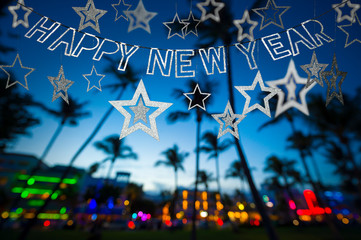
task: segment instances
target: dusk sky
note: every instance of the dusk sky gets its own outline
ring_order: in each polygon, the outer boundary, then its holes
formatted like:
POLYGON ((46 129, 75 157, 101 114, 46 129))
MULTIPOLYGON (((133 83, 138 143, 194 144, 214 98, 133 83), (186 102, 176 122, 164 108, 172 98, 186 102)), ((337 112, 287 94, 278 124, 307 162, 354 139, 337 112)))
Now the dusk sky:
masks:
MULTIPOLYGON (((173 93, 174 88, 186 89, 187 78, 176 78, 174 60, 170 77, 162 76, 156 66, 154 76, 146 73, 150 48, 175 49, 195 49, 199 38, 193 34, 189 34, 183 39, 177 36, 167 39, 169 30, 161 23, 172 21, 176 11, 182 20, 188 17, 190 7, 198 20, 202 14, 195 4, 200 1, 172 0, 143 0, 146 11, 159 13, 149 21, 151 34, 140 28, 128 32, 129 21, 121 17, 115 22, 116 10, 110 5, 120 2, 116 0, 105 1, 93 0, 96 8, 108 11, 99 20, 100 33, 88 26, 82 31, 107 39, 145 47, 138 50, 129 60, 129 65, 139 71, 139 80, 142 79, 151 101, 167 102, 174 104, 156 118, 160 142, 140 130, 125 137, 126 144, 131 146, 138 155, 138 160, 121 160, 116 162, 113 171, 113 177, 116 171, 130 171, 131 181, 143 184, 146 191, 158 191, 164 189, 173 189, 173 170, 165 167, 153 167, 156 161, 164 158, 159 154, 176 143, 181 150, 191 153, 184 163, 185 171, 179 173, 179 184, 184 187, 191 187, 195 180, 195 154, 196 124, 194 118, 172 124, 167 123, 166 118, 172 111, 181 110, 186 111, 187 98, 175 99, 173 93)), ((42 18, 34 12, 29 15, 29 29, 21 25, 11 28, 13 17, 6 7, 4 16, 0 18, 2 33, 0 40, 2 44, 13 47, 17 50, 1 55, 1 62, 11 66, 18 52, 24 67, 36 68, 28 77, 28 91, 19 85, 13 86, 45 104, 50 108, 57 109, 63 100, 59 98, 52 103, 53 87, 47 77, 57 77, 62 64, 65 78, 75 82, 68 90, 69 96, 81 102, 90 101, 85 110, 91 111, 91 117, 81 120, 78 127, 65 127, 45 160, 51 166, 57 164, 67 164, 110 105, 108 101, 115 101, 118 94, 103 88, 101 92, 94 88, 87 92, 87 80, 81 75, 90 73, 94 64, 98 73, 106 75, 100 85, 105 86, 115 81, 115 76, 104 71, 110 64, 104 57, 99 61, 92 60, 95 50, 82 52, 79 57, 64 56, 64 44, 53 51, 47 49, 66 29, 63 25, 43 43, 36 42, 39 34, 27 39, 24 35, 42 18)), ((336 22, 337 11, 331 9, 333 4, 342 2, 338 0, 326 1, 306 0, 300 1, 276 0, 277 6, 291 6, 282 16, 284 29, 271 24, 260 31, 261 17, 251 14, 251 19, 258 22, 254 31, 254 38, 258 39, 298 25, 297 30, 302 30, 301 23, 325 13, 317 20, 323 24, 325 34, 335 40, 315 49, 319 63, 329 64, 326 71, 331 69, 333 55, 336 54, 339 70, 348 73, 342 85, 342 93, 354 95, 356 88, 361 86, 359 77, 361 62, 358 58, 361 52, 360 39, 345 48, 346 34, 336 26, 349 25, 349 21, 336 22)), ((286 140, 291 132, 289 124, 285 122, 258 131, 258 127, 271 119, 257 109, 248 114, 238 126, 242 144, 250 166, 255 168, 253 175, 258 187, 268 175, 263 172, 265 159, 274 154, 281 157, 298 160, 297 170, 303 171, 297 152, 293 150, 286 150, 286 140)), ((235 86, 250 86, 259 70, 264 82, 285 78, 291 58, 295 63, 297 72, 303 79, 308 77, 299 65, 310 64, 313 51, 301 44, 299 46, 300 54, 274 61, 261 41, 257 40, 254 54, 258 69, 250 70, 244 55, 233 46, 231 49, 233 77, 235 86)), ((78 29, 80 17, 71 7, 84 7, 88 0, 66 1, 25 0, 25 4, 41 15, 48 17, 66 26, 78 29)), ((39 157, 58 125, 58 121, 42 111, 34 108, 32 112, 41 119, 41 124, 31 129, 32 137, 21 137, 14 148, 7 151, 31 154, 39 157)), ((227 75, 223 74, 208 75, 208 79, 219 84, 217 89, 209 98, 212 103, 206 102, 207 111, 211 113, 223 113, 228 100, 227 75)), ((231 162, 237 159, 236 149, 232 147, 220 156, 221 185, 225 191, 231 192, 240 187, 239 179, 224 179, 225 173, 231 162)), ((93 141, 101 140, 112 134, 120 135, 124 119, 123 115, 115 109, 93 141)), ((87 169, 93 163, 104 159, 105 155, 94 147, 92 142, 75 162, 75 166, 87 169)), ((317 164, 321 168, 323 180, 329 183, 336 183, 338 179, 332 174, 333 168, 329 165, 321 154, 316 154, 317 164)), ((235 1, 229 1, 234 19, 241 19, 245 10, 251 8, 253 1, 235 1)), ((202 83, 201 78, 205 72, 199 56, 192 60, 192 68, 196 73, 194 79, 202 83)), ((208 155, 201 154, 200 169, 215 173, 215 165, 213 160, 207 161, 208 155)), ((236 104, 235 113, 242 114, 245 99, 237 90, 233 88, 236 104)), ((202 132, 213 130, 218 131, 219 125, 213 118, 202 122, 202 132)), ((326 83, 323 88, 317 84, 307 94, 321 93, 326 100, 326 83)), ((359 23, 354 23, 350 37, 361 39, 359 23)), ((135 91, 129 87, 120 100, 131 100, 135 91)), ((301 122, 296 122, 296 128, 307 133, 311 131, 307 125, 301 122)), ((285 49, 290 49, 287 35, 284 31, 280 36, 285 49)), ((95 176, 105 176, 109 165, 105 164, 95 176)), ((126 3, 132 5, 129 10, 134 10, 138 4, 138 0, 125 0, 126 3)), ((257 93, 248 92, 252 98, 250 105, 257 103, 257 93)), ((121 57, 120 51, 110 57, 115 60, 116 67, 121 57)), ((76 33, 75 42, 82 37, 82 33, 76 33)), ((219 139, 233 138, 229 133, 219 139)), ((216 190, 216 183, 212 182, 210 189, 216 190)), ((271 109, 273 119, 276 109, 271 109)), ((223 45, 219 41, 214 47, 223 45)), ((2 82, 0 87, 5 87, 6 83, 2 82)), ((15 0, 9 5, 17 5, 15 0)), ((361 4, 359 0, 351 1, 361 4)), ((314 27, 310 32, 318 30, 314 27)), ((2 77, 4 72, 0 70, 2 77)))

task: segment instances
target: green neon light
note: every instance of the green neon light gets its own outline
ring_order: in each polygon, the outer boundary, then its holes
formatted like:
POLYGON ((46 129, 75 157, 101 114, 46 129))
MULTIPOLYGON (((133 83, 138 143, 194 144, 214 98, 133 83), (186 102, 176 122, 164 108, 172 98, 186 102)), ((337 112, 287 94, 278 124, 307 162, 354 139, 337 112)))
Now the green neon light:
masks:
POLYGON ((21 208, 17 208, 16 210, 16 214, 21 214, 23 211, 23 209, 21 208))
POLYGON ((23 191, 21 194, 21 198, 27 198, 29 194, 29 192, 27 191, 23 191))
POLYGON ((65 214, 67 210, 67 208, 66 207, 62 207, 59 212, 61 214, 65 214))
POLYGON ((60 219, 64 220, 68 219, 68 214, 62 214, 46 213, 39 213, 38 215, 38 219, 51 219, 56 220, 60 219))
MULTIPOLYGON (((51 194, 52 192, 52 190, 50 189, 44 189, 30 188, 26 188, 24 189, 20 187, 15 187, 10 190, 14 193, 21 193, 21 194, 26 191, 27 192, 29 193, 27 194, 44 194, 46 193, 51 194)), ((57 192, 52 195, 56 194, 59 195, 60 192, 58 190, 57 192)))
POLYGON ((35 179, 33 178, 29 178, 27 181, 28 186, 29 185, 33 185, 35 183, 35 179))
POLYGON ((33 199, 31 200, 30 200, 26 203, 30 206, 35 207, 42 206, 44 204, 44 200, 38 199, 33 199))
POLYGON ((56 192, 51 195, 51 199, 53 200, 57 199, 58 195, 58 193, 56 192))
MULTIPOLYGON (((32 176, 32 178, 31 179, 29 175, 19 175, 18 178, 20 180, 28 180, 28 184, 31 185, 36 181, 45 182, 58 183, 60 182, 60 178, 56 177, 37 176, 32 176), (32 182, 32 184, 29 184, 29 181, 32 182), (31 180, 32 179, 34 180, 31 180)), ((77 183, 77 179, 75 178, 65 178, 64 180, 63 178, 63 183, 67 184, 71 184, 72 185, 77 183)))

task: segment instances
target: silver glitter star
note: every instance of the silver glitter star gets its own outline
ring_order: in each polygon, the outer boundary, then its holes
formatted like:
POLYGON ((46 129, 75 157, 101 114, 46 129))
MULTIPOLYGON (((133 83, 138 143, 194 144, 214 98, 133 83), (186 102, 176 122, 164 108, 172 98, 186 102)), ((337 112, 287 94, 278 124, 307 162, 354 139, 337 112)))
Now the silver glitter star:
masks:
POLYGON ((329 64, 319 64, 317 58, 315 51, 314 50, 310 64, 302 65, 300 66, 308 75, 306 86, 306 88, 310 86, 312 83, 316 81, 319 85, 323 87, 323 83, 322 74, 328 65, 329 64))
POLYGON ((130 107, 130 108, 134 113, 134 118, 133 123, 135 123, 140 120, 145 121, 143 122, 147 123, 147 112, 151 109, 149 108, 144 106, 144 104, 142 99, 140 96, 139 100, 138 105, 134 107, 130 107))
POLYGON ((73 7, 73 8, 80 17, 81 18, 78 30, 80 31, 86 28, 87 27, 91 27, 100 34, 99 21, 99 19, 108 11, 104 10, 96 9, 93 0, 88 0, 88 1, 85 7, 73 7))
POLYGON ((336 56, 334 53, 331 70, 323 72, 322 75, 326 82, 327 86, 327 90, 326 107, 327 107, 331 100, 335 97, 344 105, 343 97, 342 93, 341 86, 347 74, 347 72, 345 72, 339 71, 336 56), (336 87, 336 84, 338 77, 342 77, 341 78, 336 87), (331 77, 330 81, 327 77, 328 77, 331 76, 331 77), (338 90, 338 94, 335 90, 338 90), (334 90, 332 92, 331 94, 331 90, 334 90))
POLYGON ((200 23, 200 20, 196 19, 193 14, 191 10, 188 17, 188 19, 182 19, 182 21, 185 25, 186 24, 185 32, 185 36, 186 36, 191 33, 192 33, 198 37, 198 33, 197 28, 200 23))
POLYGON ((127 4, 123 1, 125 0, 119 0, 119 3, 117 4, 112 4, 112 7, 115 9, 116 13, 115 20, 116 22, 119 18, 123 17, 126 21, 128 21, 128 17, 126 16, 124 12, 129 10, 129 8, 133 5, 127 4))
POLYGON ((87 92, 94 88, 99 89, 97 90, 102 91, 101 87, 101 83, 100 83, 105 76, 106 75, 98 74, 97 72, 94 65, 93 66, 90 74, 83 74, 83 77, 88 81, 87 92), (95 71, 95 75, 94 77, 94 73, 95 71), (90 76, 90 80, 89 78, 90 76))
POLYGON ((309 115, 308 106, 307 107, 306 96, 307 92, 313 88, 317 84, 314 81, 307 89, 305 85, 304 87, 298 93, 301 103, 298 102, 296 96, 296 84, 307 85, 307 78, 301 78, 297 72, 295 64, 293 60, 291 59, 288 67, 287 72, 285 77, 281 79, 272 81, 265 82, 271 87, 281 89, 277 86, 282 85, 286 87, 288 94, 286 103, 284 102, 285 98, 285 94, 282 90, 278 92, 278 99, 275 117, 276 117, 282 113, 293 107, 297 109, 306 115, 309 115))
MULTIPOLYGON (((131 100, 109 101, 109 103, 115 107, 125 118, 121 132, 120 139, 125 137, 139 129, 143 131, 159 141, 158 132, 155 119, 163 112, 170 107, 173 103, 158 102, 154 101, 150 101, 144 85, 141 79, 140 82, 131 100), (140 97, 144 102, 145 106, 150 107, 156 107, 157 109, 153 113, 149 115, 150 128, 142 123, 138 121, 134 126, 129 127, 132 115, 126 110, 125 110, 124 106, 135 106, 138 101, 140 97)), ((144 113, 139 113, 137 108, 131 111, 133 111, 135 115, 134 121, 136 118, 141 119, 144 113)))
POLYGON ((257 108, 269 117, 271 117, 270 109, 269 104, 269 99, 276 95, 280 90, 276 88, 265 87, 262 78, 262 77, 259 70, 251 86, 235 86, 236 89, 246 98, 246 102, 244 107, 243 112, 244 115, 256 109, 257 108), (269 92, 269 94, 263 99, 265 107, 261 106, 258 102, 250 107, 249 106, 251 98, 246 92, 248 90, 254 90, 258 82, 262 91, 265 92, 269 92))
POLYGON ((185 29, 187 24, 181 21, 180 20, 178 14, 176 13, 174 17, 172 22, 163 22, 163 26, 164 25, 169 29, 168 36, 167 40, 168 39, 176 35, 184 39, 184 29, 185 29))
POLYGON ((50 81, 54 88, 52 100, 53 101, 60 97, 68 104, 69 104, 68 95, 67 90, 71 87, 74 82, 66 79, 64 73, 62 64, 57 77, 52 77, 48 76, 49 81, 50 81), (64 94, 65 92, 65 96, 64 94))
POLYGON ((197 3, 197 7, 201 10, 202 13, 200 21, 203 22, 209 19, 212 19, 217 22, 220 22, 220 18, 219 13, 221 11, 225 5, 223 2, 217 2, 214 0, 205 0, 205 2, 199 3, 197 3), (206 6, 207 7, 211 6, 210 8, 213 8, 213 12, 207 12, 206 6))
POLYGON ((25 6, 24 0, 18 0, 18 1, 17 5, 13 6, 8 6, 8 9, 13 16, 13 18, 12 27, 15 28, 20 24, 27 28, 29 27, 29 24, 28 17, 32 11, 32 8, 26 7, 25 6), (20 8, 27 13, 24 14, 24 17, 22 21, 22 19, 18 19, 18 15, 16 11, 20 9, 20 8))
MULTIPOLYGON (((35 70, 34 68, 24 67, 22 64, 19 54, 18 53, 12 65, 0 65, 0 67, 8 76, 6 87, 7 88, 8 88, 16 84, 17 83, 19 84, 27 90, 28 90, 27 76, 35 70), (5 69, 8 68, 13 68, 15 67, 15 69, 19 69, 19 66, 21 69, 25 69, 27 70, 25 74, 24 72, 24 83, 22 83, 17 80, 14 81, 14 80, 11 79, 11 74, 5 69), (15 66, 15 64, 17 64, 16 67, 15 66), (12 82, 10 81, 12 80, 12 82)), ((20 70, 15 72, 19 72, 20 74, 20 70)))
POLYGON ((139 0, 139 2, 135 10, 129 11, 123 11, 130 20, 129 26, 128 28, 128 32, 132 31, 138 28, 142 28, 143 29, 149 33, 151 33, 151 30, 149 25, 149 21, 159 13, 154 12, 150 12, 146 10, 142 1, 143 0, 139 0))
POLYGON ((238 28, 238 32, 237 41, 241 42, 242 40, 246 38, 250 41, 253 41, 254 39, 253 31, 254 29, 258 24, 258 22, 256 21, 251 20, 250 17, 248 10, 245 10, 243 15, 242 19, 233 21, 234 25, 238 28), (248 33, 244 33, 244 30, 242 26, 245 23, 252 26, 249 27, 249 31, 248 33))
POLYGON ((347 20, 351 22, 355 22, 356 11, 360 8, 360 4, 352 4, 350 0, 346 1, 344 0, 340 3, 336 4, 332 4, 332 8, 334 8, 337 13, 337 15, 336 22, 339 23, 344 20, 347 20), (348 8, 352 8, 351 12, 350 10, 350 15, 344 15, 342 14, 342 10, 339 8, 344 8, 347 3, 348 8))
POLYGON ((217 138, 219 138, 227 133, 231 134, 238 139, 239 139, 238 125, 246 116, 247 115, 234 114, 234 113, 229 101, 228 100, 225 110, 223 114, 212 114, 212 116, 220 125, 220 126, 217 138))
POLYGON ((202 93, 200 89, 198 83, 195 87, 193 92, 191 93, 183 93, 183 95, 187 97, 190 100, 188 110, 189 110, 197 106, 206 111, 205 105, 204 101, 212 94, 208 93, 202 93), (194 95, 194 97, 192 98, 187 95, 194 95))
POLYGON ((290 6, 278 6, 276 5, 274 0, 269 0, 264 8, 261 8, 251 9, 262 18, 260 29, 261 30, 271 24, 273 24, 283 29, 284 28, 281 16, 288 10, 289 10, 290 6))
POLYGON ((361 40, 359 39, 358 39, 360 31, 361 31, 361 23, 357 15, 355 15, 355 17, 354 21, 347 25, 337 26, 340 30, 341 30, 347 35, 345 44, 344 48, 348 47, 348 46, 357 41, 357 42, 361 43, 361 40), (347 28, 351 28, 349 27, 353 28, 357 27, 359 29, 349 29, 349 32, 346 31, 347 28), (350 37, 351 35, 351 39, 350 37))

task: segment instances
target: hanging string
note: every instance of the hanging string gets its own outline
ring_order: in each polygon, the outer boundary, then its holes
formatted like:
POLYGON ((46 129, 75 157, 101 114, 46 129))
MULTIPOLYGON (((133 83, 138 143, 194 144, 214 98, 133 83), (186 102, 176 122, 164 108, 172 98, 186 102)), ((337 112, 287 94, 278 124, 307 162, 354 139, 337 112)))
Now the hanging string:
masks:
MULTIPOLYGON (((58 23, 63 27, 68 29, 72 27, 70 27, 62 23, 60 23, 40 13, 29 7, 28 7, 21 3, 14 0, 15 1, 20 5, 28 9, 32 12, 40 16, 40 17, 44 17, 51 21, 55 23, 58 23)), ((336 8, 345 3, 350 1, 352 0, 345 0, 326 11, 319 15, 309 20, 316 20, 327 14, 331 11, 332 11, 336 8)), ((136 46, 143 49, 147 49, 149 50, 153 48, 154 47, 141 46, 112 40, 115 42, 119 44, 124 44, 131 47, 136 46)), ((298 24, 293 26, 293 27, 278 32, 275 34, 281 34, 286 32, 290 29, 294 29, 302 26, 302 22, 298 24)), ((232 47, 238 44, 244 44, 248 43, 253 41, 245 41, 246 42, 240 43, 236 43, 224 46, 215 46, 215 48, 226 47, 232 47)), ((158 50, 165 51, 170 50, 175 51, 175 49, 157 48, 158 50)), ((105 40, 106 38, 96 35, 93 36, 101 40, 105 40)), ((78 32, 82 34, 86 34, 86 32, 80 30, 74 29, 78 32)), ((254 41, 258 41, 260 40, 264 37, 259 38, 252 40, 254 41)), ((188 49, 191 50, 200 50, 198 49, 188 49)))

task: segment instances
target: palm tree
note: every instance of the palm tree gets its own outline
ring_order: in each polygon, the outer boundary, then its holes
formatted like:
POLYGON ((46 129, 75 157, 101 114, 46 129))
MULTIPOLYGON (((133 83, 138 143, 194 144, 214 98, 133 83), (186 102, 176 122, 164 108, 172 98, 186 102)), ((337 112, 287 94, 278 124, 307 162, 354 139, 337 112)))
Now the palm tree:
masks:
MULTIPOLYGON (((237 31, 233 23, 233 17, 231 13, 230 4, 225 4, 225 7, 221 11, 219 22, 213 21, 209 21, 203 22, 199 27, 199 35, 200 43, 196 47, 204 48, 214 47, 219 40, 226 48, 226 60, 228 64, 227 78, 229 97, 229 101, 234 110, 236 107, 234 99, 234 84, 232 78, 232 70, 231 57, 229 48, 233 41, 236 41, 237 31)), ((268 235, 269 239, 273 240, 277 240, 278 237, 267 213, 263 202, 256 187, 251 173, 248 166, 247 160, 241 145, 241 140, 234 138, 236 148, 246 177, 253 197, 258 210, 261 216, 268 235)), ((258 0, 249 8, 252 9, 261 7, 263 1, 258 0)), ((192 240, 196 240, 196 236, 195 225, 192 229, 192 240)), ((254 19, 256 14, 250 11, 251 18, 254 19)), ((248 29, 244 29, 245 32, 248 29)))
POLYGON ((203 134, 202 139, 204 143, 200 150, 208 154, 209 154, 208 160, 214 158, 216 166, 216 178, 218 190, 218 193, 221 194, 220 176, 219 171, 219 154, 227 150, 233 143, 230 139, 227 139, 221 142, 218 140, 216 132, 207 131, 207 132, 203 134))
POLYGON ((216 180, 213 178, 213 174, 211 173, 206 172, 208 171, 203 170, 199 170, 198 177, 199 178, 198 181, 199 184, 204 184, 205 190, 207 192, 208 192, 209 182, 216 180))
POLYGON ((241 190, 243 187, 243 183, 245 179, 245 175, 243 171, 242 165, 240 160, 234 160, 226 171, 226 172, 225 178, 239 178, 241 186, 241 190))
POLYGON ((60 101, 60 106, 58 110, 54 110, 47 107, 41 103, 37 104, 48 113, 49 113, 56 118, 59 119, 59 124, 58 126, 44 150, 40 158, 43 162, 49 152, 62 130, 63 130, 64 126, 68 125, 73 127, 79 125, 78 119, 91 116, 89 111, 83 111, 83 109, 89 102, 81 102, 83 103, 78 102, 69 96, 69 105, 64 101, 60 101))
POLYGON ((187 152, 180 152, 179 148, 176 144, 171 148, 169 148, 161 153, 165 158, 164 160, 158 160, 155 164, 154 166, 157 167, 161 165, 163 165, 167 167, 172 167, 174 171, 174 182, 175 186, 174 195, 172 202, 171 213, 171 217, 174 218, 175 214, 176 205, 178 196, 178 170, 180 170, 184 171, 184 167, 183 166, 184 160, 188 157, 189 153, 187 152))
POLYGON ((119 135, 112 135, 107 137, 104 140, 95 142, 94 145, 98 150, 102 150, 108 157, 102 162, 110 161, 111 162, 109 168, 106 179, 108 183, 109 182, 112 170, 117 159, 132 159, 136 160, 137 158, 137 154, 133 152, 132 148, 130 146, 126 145, 125 144, 125 140, 123 139, 119 139, 119 135))

